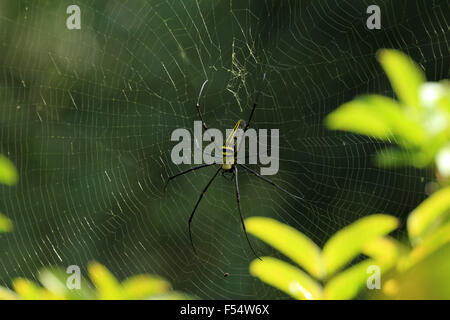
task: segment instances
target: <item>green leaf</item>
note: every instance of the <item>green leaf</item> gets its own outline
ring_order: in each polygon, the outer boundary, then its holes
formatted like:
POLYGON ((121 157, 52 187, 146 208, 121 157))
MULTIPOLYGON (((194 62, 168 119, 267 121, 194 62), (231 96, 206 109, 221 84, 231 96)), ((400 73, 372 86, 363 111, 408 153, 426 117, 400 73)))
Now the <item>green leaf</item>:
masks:
POLYGON ((158 295, 153 295, 149 297, 146 297, 146 299, 153 300, 196 300, 197 298, 193 296, 187 295, 186 293, 177 291, 172 291, 158 295))
MULTIPOLYGON (((325 299, 334 300, 345 300, 354 298, 359 292, 363 288, 364 288, 371 274, 368 271, 368 267, 372 265, 377 265, 377 263, 373 260, 368 259, 349 268, 345 270, 329 280, 325 287, 324 292, 325 299)), ((381 273, 381 266, 380 271, 381 273)))
POLYGON ((437 224, 441 220, 445 218, 450 212, 450 187, 447 187, 433 194, 416 208, 408 217, 407 226, 410 239, 413 244, 417 244, 428 231, 432 229, 432 226, 437 224))
POLYGON ((261 217, 253 217, 246 219, 245 223, 248 232, 261 239, 291 259, 307 271, 316 278, 321 279, 324 275, 320 249, 315 243, 302 233, 291 227, 273 219, 261 217))
POLYGON ((340 230, 331 237, 324 246, 323 252, 323 256, 325 264, 325 269, 328 275, 330 275, 335 272, 361 253, 364 247, 371 241, 379 237, 386 235, 398 227, 398 222, 396 218, 388 215, 380 214, 375 214, 363 218, 340 230))
POLYGON ((357 100, 366 104, 368 108, 370 108, 378 113, 388 125, 390 129, 400 144, 420 146, 427 141, 427 135, 424 129, 414 120, 412 120, 396 101, 390 98, 379 95, 364 95, 357 98, 357 100))
POLYGON ((13 291, 8 289, 9 288, 1 287, 0 285, 0 300, 17 300, 21 298, 13 291))
POLYGON ((380 151, 376 154, 375 161, 375 165, 388 168, 393 168, 406 165, 411 165, 417 168, 423 168, 431 164, 433 160, 433 153, 428 151, 420 150, 415 150, 409 149, 409 150, 393 148, 387 148, 380 151))
POLYGON ((0 155, 0 183, 2 183, 11 186, 16 184, 18 180, 18 174, 16 169, 14 165, 9 159, 2 155, 0 155))
POLYGON ((30 300, 35 300, 50 299, 54 298, 52 294, 34 282, 28 279, 24 278, 17 278, 13 280, 13 287, 16 293, 19 295, 21 299, 30 300))
POLYGON ((404 150, 396 148, 386 148, 376 153, 375 164, 378 166, 388 168, 395 168, 400 166, 409 165, 414 162, 414 156, 410 150, 404 150))
POLYGON ((13 228, 13 226, 12 221, 5 216, 0 213, 0 232, 8 232, 12 230, 13 228))
POLYGON ((450 144, 447 144, 446 146, 441 149, 440 150, 436 155, 436 159, 435 160, 436 164, 436 168, 438 171, 440 176, 444 178, 450 178, 450 144))
POLYGON ((150 275, 136 275, 125 280, 122 284, 122 289, 125 296, 129 299, 139 299, 150 298, 155 295, 162 295, 167 293, 170 288, 170 284, 165 280, 159 277, 150 275))
POLYGON ((379 237, 367 243, 362 249, 362 253, 374 259, 378 264, 382 264, 386 269, 394 266, 398 258, 406 249, 396 240, 389 237, 379 237))
POLYGON ((447 223, 440 227, 424 239, 424 240, 421 244, 417 246, 411 251, 410 256, 411 263, 416 263, 429 255, 441 247, 450 242, 450 223, 447 223))
POLYGON ((422 85, 419 89, 419 95, 421 103, 424 107, 430 111, 437 110, 442 111, 448 113, 450 112, 450 80, 443 80, 439 82, 427 82, 422 85))
POLYGON ((98 299, 108 300, 115 299, 123 299, 123 295, 121 289, 120 283, 118 281, 109 270, 102 265, 96 262, 93 262, 88 265, 88 269, 90 278, 96 287, 98 294, 98 299))
POLYGON ((325 120, 325 123, 328 128, 334 130, 342 130, 370 136, 380 139, 386 140, 393 135, 390 127, 384 116, 365 102, 357 99, 342 105, 337 109, 328 115, 325 120))
POLYGON ((41 270, 39 274, 39 280, 46 289, 53 294, 61 299, 65 299, 76 300, 81 299, 86 300, 90 300, 95 298, 95 293, 91 285, 85 278, 81 277, 80 282, 80 288, 70 290, 67 285, 67 281, 71 274, 66 273, 64 269, 58 268, 46 268, 48 269, 41 270))
POLYGON ((428 255, 418 262, 413 264, 408 270, 400 270, 401 272, 392 274, 393 277, 383 277, 383 284, 382 288, 387 297, 382 296, 381 299, 389 299, 400 300, 404 299, 421 300, 450 300, 450 242, 428 255))
POLYGON ((424 73, 415 62, 406 55, 399 51, 395 50, 384 49, 379 51, 378 59, 387 75, 394 90, 398 98, 406 105, 420 109, 419 92, 419 88, 426 80, 424 73))
POLYGON ((407 146, 414 145, 419 146, 425 143, 427 139, 424 129, 417 123, 408 117, 397 102, 387 97, 376 95, 363 95, 350 102, 346 103, 330 114, 326 119, 326 123, 329 128, 353 132, 370 136, 389 141, 393 138, 396 138, 396 142, 407 146))
POLYGON ((48 270, 42 270, 39 274, 39 279, 42 284, 51 292, 55 295, 60 296, 62 300, 65 296, 68 289, 66 285, 65 281, 60 281, 63 280, 57 277, 53 273, 48 270))
POLYGON ((300 269, 283 261, 270 257, 263 257, 262 261, 255 259, 250 265, 250 273, 254 276, 259 278, 268 284, 286 293, 296 299, 309 300, 322 298, 322 286, 300 269))

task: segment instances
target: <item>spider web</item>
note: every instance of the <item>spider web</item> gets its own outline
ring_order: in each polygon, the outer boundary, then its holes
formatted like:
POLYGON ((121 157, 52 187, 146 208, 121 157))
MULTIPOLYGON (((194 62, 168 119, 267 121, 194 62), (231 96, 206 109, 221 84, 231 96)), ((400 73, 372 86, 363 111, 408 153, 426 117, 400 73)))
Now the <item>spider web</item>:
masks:
MULTIPOLYGON (((10 286, 12 278, 19 276, 36 277, 36 271, 48 265, 79 265, 83 271, 88 261, 98 260, 121 279, 137 273, 156 273, 169 279, 175 288, 205 298, 287 298, 248 274, 248 264, 254 259, 242 231, 236 205, 234 184, 219 175, 200 205, 191 226, 198 256, 193 255, 187 232, 187 220, 203 188, 216 169, 206 168, 178 178, 170 184, 165 195, 162 190, 166 178, 190 167, 172 164, 170 133, 177 128, 193 129, 193 121, 198 119, 195 103, 202 83, 209 79, 200 101, 207 126, 224 130, 233 126, 237 119, 247 119, 258 90, 262 91, 252 124, 253 128, 280 129, 280 171, 270 179, 294 193, 298 190, 306 196, 303 201, 290 198, 266 183, 240 170, 239 177, 242 208, 245 217, 266 216, 291 225, 321 245, 340 228, 368 214, 384 212, 403 218, 424 198, 426 184, 432 180, 433 173, 412 168, 389 170, 374 167, 371 156, 386 146, 375 139, 325 130, 323 118, 339 105, 361 93, 375 93, 393 96, 390 86, 375 58, 376 50, 384 47, 400 49, 422 65, 430 81, 449 77, 449 1, 377 1, 382 13, 382 30, 367 30, 366 25, 368 1, 95 1, 78 1, 82 14, 81 30, 71 32, 65 27, 67 2, 21 1, 0 2, 0 91, 1 151, 18 166, 21 184, 13 188, 1 187, 1 210, 15 222, 14 233, 0 235, 0 285, 10 286), (268 78, 262 87, 263 73, 268 78)), ((251 235, 250 240, 260 255, 283 257, 251 235)))

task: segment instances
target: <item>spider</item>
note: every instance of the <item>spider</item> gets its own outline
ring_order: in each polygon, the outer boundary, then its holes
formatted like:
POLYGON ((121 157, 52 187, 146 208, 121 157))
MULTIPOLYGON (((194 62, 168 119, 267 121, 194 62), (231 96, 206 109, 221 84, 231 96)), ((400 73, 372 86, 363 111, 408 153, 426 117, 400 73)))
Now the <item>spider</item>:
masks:
MULTIPOLYGON (((304 198, 291 193, 278 185, 269 179, 261 175, 249 167, 243 164, 237 162, 237 148, 236 143, 233 139, 238 129, 243 127, 243 132, 245 133, 249 127, 256 108, 259 95, 261 91, 259 91, 254 103, 248 120, 244 127, 244 120, 238 120, 235 125, 233 130, 228 136, 225 143, 222 148, 223 160, 222 164, 205 164, 194 167, 169 177, 167 181, 164 189, 166 189, 169 182, 173 179, 193 171, 215 165, 220 166, 204 188, 198 199, 188 220, 188 231, 191 245, 195 254, 197 254, 192 238, 191 225, 194 215, 204 195, 220 171, 224 177, 227 172, 232 174, 230 181, 234 179, 237 205, 241 223, 246 239, 253 254, 260 260, 262 260, 255 251, 248 237, 242 213, 240 201, 240 196, 238 178, 238 168, 241 168, 267 183, 284 192, 293 198, 302 199, 304 198)), ((202 92, 208 80, 206 80, 201 87, 196 106, 204 130, 208 129, 203 117, 199 103, 202 92)), ((263 79, 265 81, 265 73, 263 79)))

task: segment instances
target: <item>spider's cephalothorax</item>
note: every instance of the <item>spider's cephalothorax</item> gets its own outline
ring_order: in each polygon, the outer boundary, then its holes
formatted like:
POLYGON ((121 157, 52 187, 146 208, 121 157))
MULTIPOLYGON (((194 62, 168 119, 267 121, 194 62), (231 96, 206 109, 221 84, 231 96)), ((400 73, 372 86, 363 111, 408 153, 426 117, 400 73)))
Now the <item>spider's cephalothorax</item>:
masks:
MULTIPOLYGON (((249 240, 246 230, 240 204, 240 195, 238 181, 238 167, 242 168, 262 180, 293 197, 299 199, 303 199, 303 196, 296 196, 258 173, 256 171, 245 165, 237 162, 237 147, 234 138, 243 121, 239 120, 235 125, 234 129, 228 136, 225 143, 222 148, 223 161, 219 166, 215 173, 204 188, 197 201, 188 221, 189 238, 194 252, 196 252, 192 239, 191 227, 191 223, 198 206, 206 192, 220 171, 223 173, 232 173, 235 183, 237 205, 243 230, 250 248, 257 258, 261 260, 253 248, 249 240)), ((177 177, 199 169, 215 165, 216 164, 204 164, 189 169, 169 177, 166 184, 167 187, 168 182, 177 177)), ((202 85, 196 107, 204 129, 207 130, 208 128, 204 120, 201 112, 199 103, 200 97, 207 80, 202 85)), ((257 105, 257 102, 260 91, 259 91, 252 108, 248 121, 243 128, 243 132, 245 133, 249 127, 255 110, 257 105)), ((263 79, 265 81, 265 74, 263 79)))

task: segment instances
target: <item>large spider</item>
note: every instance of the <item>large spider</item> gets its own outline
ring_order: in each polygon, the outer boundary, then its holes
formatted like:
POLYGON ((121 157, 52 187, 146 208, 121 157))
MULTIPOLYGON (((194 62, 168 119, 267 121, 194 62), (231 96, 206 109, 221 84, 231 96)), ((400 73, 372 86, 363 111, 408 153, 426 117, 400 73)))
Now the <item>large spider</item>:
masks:
MULTIPOLYGON (((269 179, 257 173, 256 171, 245 165, 237 162, 237 150, 236 141, 234 141, 234 137, 238 129, 242 127, 244 122, 243 120, 238 120, 235 125, 233 131, 228 136, 225 143, 222 148, 223 160, 222 164, 205 164, 194 167, 172 176, 168 178, 165 188, 170 181, 175 178, 196 170, 215 165, 220 166, 204 188, 197 201, 188 221, 189 237, 194 253, 197 254, 192 238, 191 227, 191 223, 195 213, 204 195, 220 171, 224 177, 226 173, 231 173, 235 182, 236 200, 242 226, 247 241, 254 255, 260 260, 262 260, 256 253, 248 238, 240 204, 240 196, 238 180, 238 167, 247 171, 264 181, 272 185, 278 189, 297 199, 303 199, 303 197, 297 196, 291 193, 279 186, 269 179)), ((208 80, 206 80, 201 87, 196 106, 204 130, 208 129, 203 117, 200 107, 199 101, 204 87, 208 80)), ((248 120, 243 129, 244 133, 246 132, 249 127, 256 108, 260 91, 259 91, 254 103, 248 120)), ((265 81, 265 74, 263 79, 265 81)))

